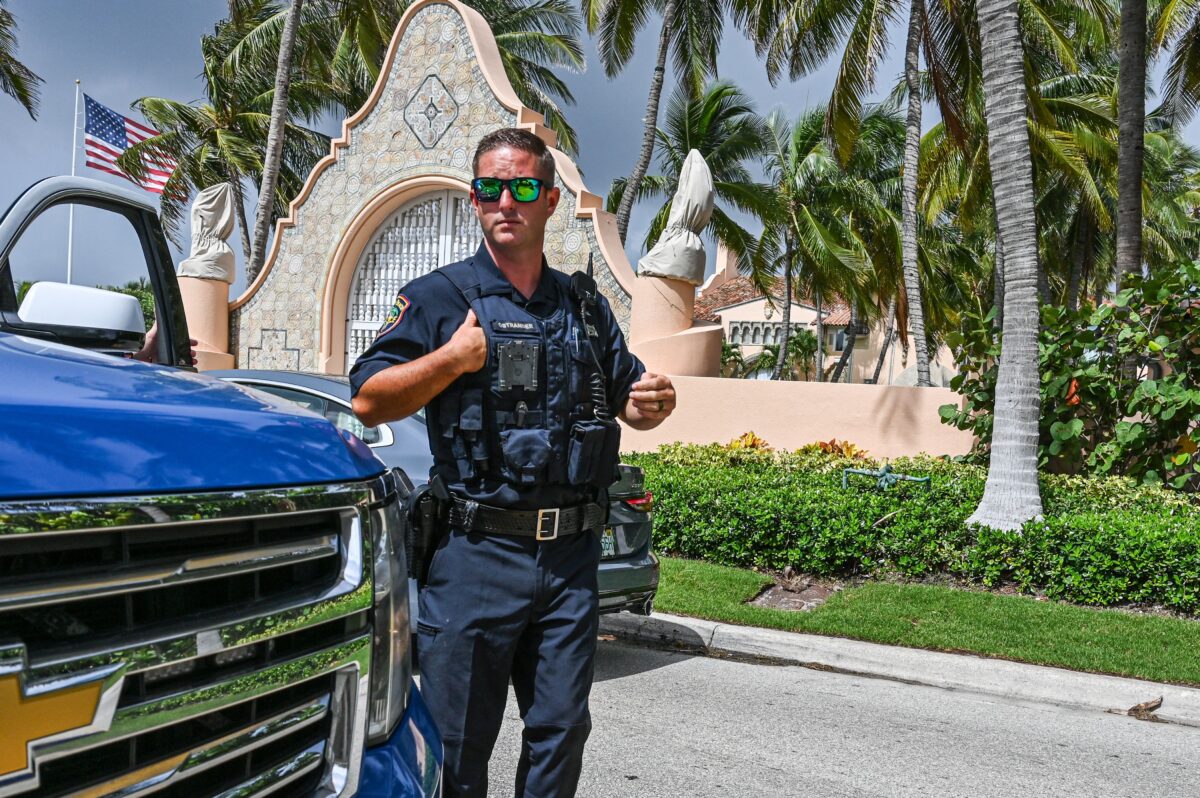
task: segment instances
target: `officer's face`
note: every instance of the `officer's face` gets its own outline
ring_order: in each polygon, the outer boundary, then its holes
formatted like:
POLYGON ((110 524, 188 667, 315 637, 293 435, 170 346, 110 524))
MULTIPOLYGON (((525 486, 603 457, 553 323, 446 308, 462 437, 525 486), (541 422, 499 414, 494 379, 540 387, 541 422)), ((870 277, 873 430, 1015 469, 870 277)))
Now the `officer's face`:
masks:
MULTIPOLYGON (((541 254, 546 223, 556 207, 559 199, 559 188, 543 185, 539 198, 530 202, 516 202, 507 186, 503 189, 498 200, 490 202, 480 201, 472 191, 471 200, 486 239, 492 248, 514 253, 527 250, 541 254)), ((537 158, 530 153, 508 147, 501 147, 483 154, 479 160, 477 176, 509 179, 519 177, 542 177, 537 158)))

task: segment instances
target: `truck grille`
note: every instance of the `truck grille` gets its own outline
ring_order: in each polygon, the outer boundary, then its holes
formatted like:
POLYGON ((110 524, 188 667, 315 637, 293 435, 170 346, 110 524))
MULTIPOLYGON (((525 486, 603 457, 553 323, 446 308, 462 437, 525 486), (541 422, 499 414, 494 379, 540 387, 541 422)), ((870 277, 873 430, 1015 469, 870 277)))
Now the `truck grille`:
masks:
POLYGON ((105 679, 91 729, 33 743, 33 770, 0 775, 0 795, 181 795, 338 794, 357 783, 357 762, 365 731, 370 655, 371 561, 370 508, 386 490, 377 482, 282 490, 75 502, 0 503, 0 678, 18 672, 25 694, 99 674, 105 679))

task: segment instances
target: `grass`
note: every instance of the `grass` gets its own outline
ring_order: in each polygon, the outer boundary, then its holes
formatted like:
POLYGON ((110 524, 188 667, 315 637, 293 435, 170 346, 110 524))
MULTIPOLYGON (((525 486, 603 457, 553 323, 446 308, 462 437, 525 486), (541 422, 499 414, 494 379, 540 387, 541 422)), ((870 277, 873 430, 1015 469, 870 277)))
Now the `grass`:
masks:
POLYGON ((927 585, 873 583, 841 590, 813 612, 798 612, 747 605, 772 579, 755 572, 696 561, 662 557, 662 579, 654 606, 661 611, 730 623, 944 651, 973 653, 1030 663, 1139 678, 1152 681, 1200 686, 1200 621, 1134 614, 1115 610, 1101 610, 1035 599, 927 585))

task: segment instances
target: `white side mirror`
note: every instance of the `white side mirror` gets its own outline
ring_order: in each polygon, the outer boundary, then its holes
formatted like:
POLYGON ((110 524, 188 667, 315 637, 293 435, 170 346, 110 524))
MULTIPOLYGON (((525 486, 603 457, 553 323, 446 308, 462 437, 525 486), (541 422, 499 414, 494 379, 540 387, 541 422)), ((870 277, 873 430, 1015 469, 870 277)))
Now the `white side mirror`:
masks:
POLYGON ((19 318, 26 323, 102 329, 145 335, 146 330, 144 316, 139 302, 134 296, 96 288, 44 281, 33 284, 27 293, 18 311, 19 318))

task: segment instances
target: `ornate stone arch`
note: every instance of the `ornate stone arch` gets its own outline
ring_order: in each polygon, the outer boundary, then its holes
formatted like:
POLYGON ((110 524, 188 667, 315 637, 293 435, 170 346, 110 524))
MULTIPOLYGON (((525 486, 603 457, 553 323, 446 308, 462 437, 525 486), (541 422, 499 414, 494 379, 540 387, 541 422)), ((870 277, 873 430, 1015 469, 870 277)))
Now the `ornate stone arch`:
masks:
MULTIPOLYGON (((470 157, 480 136, 499 127, 514 126, 531 130, 553 148, 557 140, 538 115, 521 105, 508 82, 492 33, 479 13, 455 0, 419 0, 407 9, 392 39, 379 80, 364 107, 343 123, 342 136, 332 142, 331 151, 313 170, 285 219, 279 220, 264 268, 252 285, 230 305, 231 351, 240 366, 254 368, 280 367, 339 373, 344 371, 346 304, 358 259, 377 229, 400 205, 433 186, 465 188, 470 178, 470 157)), ((547 229, 546 252, 551 266, 568 272, 584 267, 592 255, 598 283, 627 334, 635 279, 616 233, 614 217, 603 210, 601 198, 587 191, 573 162, 555 148, 560 204, 547 229)))

